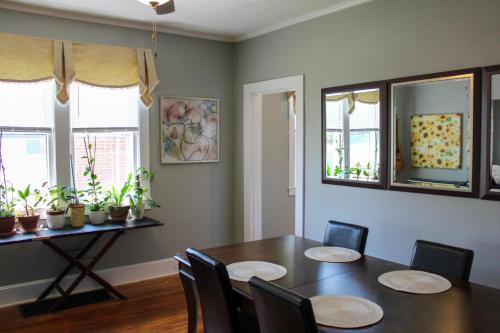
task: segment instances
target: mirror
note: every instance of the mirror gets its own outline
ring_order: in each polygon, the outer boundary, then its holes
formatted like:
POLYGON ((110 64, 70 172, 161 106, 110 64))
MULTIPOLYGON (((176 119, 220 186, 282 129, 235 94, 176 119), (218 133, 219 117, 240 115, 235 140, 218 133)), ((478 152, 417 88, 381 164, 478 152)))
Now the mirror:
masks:
POLYGON ((386 96, 386 82, 373 82, 346 86, 322 89, 322 144, 323 148, 322 161, 322 183, 377 188, 385 188, 386 160, 386 127, 387 119, 386 96))
POLYGON ((500 200, 500 66, 492 66, 484 69, 483 73, 484 87, 483 114, 484 128, 489 130, 482 131, 483 139, 483 166, 482 197, 486 199, 491 199, 500 200))
POLYGON ((399 79, 390 81, 391 156, 390 161, 390 189, 419 192, 468 196, 476 196, 478 188, 477 180, 478 168, 475 164, 479 157, 479 149, 475 149, 479 144, 477 127, 479 123, 476 103, 478 90, 475 70, 469 70, 399 79))

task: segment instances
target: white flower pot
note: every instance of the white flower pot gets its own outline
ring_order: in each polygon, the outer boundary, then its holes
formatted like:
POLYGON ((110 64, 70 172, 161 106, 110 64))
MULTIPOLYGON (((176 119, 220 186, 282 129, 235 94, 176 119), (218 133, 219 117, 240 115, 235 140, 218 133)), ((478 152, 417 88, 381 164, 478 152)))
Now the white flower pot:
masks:
POLYGON ((143 205, 139 205, 141 206, 136 206, 132 209, 131 210, 131 214, 133 219, 138 220, 142 220, 144 217, 145 206, 143 205))
POLYGON ((53 229, 60 229, 64 228, 66 220, 66 217, 63 211, 59 212, 47 212, 46 219, 47 224, 48 228, 53 229))
POLYGON ((101 210, 102 211, 90 211, 89 214, 89 220, 91 224, 98 225, 103 224, 106 220, 107 219, 107 215, 105 211, 101 210))

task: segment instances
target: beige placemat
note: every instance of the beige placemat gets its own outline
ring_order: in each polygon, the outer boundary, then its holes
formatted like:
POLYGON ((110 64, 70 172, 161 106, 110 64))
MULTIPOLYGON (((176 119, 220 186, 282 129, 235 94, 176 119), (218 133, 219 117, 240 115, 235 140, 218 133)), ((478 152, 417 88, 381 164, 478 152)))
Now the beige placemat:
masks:
POLYGON ((262 279, 267 281, 271 281, 279 279, 287 274, 287 269, 284 267, 273 263, 261 261, 245 261, 243 262, 238 262, 231 264, 227 266, 227 270, 231 279, 238 281, 248 282, 254 275, 262 279))
POLYGON ((350 249, 339 247, 321 246, 323 247, 316 247, 306 250, 304 254, 309 258, 314 260, 326 262, 340 263, 345 262, 351 262, 360 259, 362 255, 358 252, 350 249))
POLYGON ((399 270, 385 273, 378 277, 378 281, 385 286, 398 291, 419 294, 432 294, 444 292, 451 288, 452 284, 446 279, 438 275, 422 271, 414 270, 399 270))
POLYGON ((366 299, 352 296, 336 295, 321 295, 310 298, 317 323, 321 325, 339 328, 358 328, 368 326, 379 322, 383 317, 383 311, 381 307, 375 303, 366 299))

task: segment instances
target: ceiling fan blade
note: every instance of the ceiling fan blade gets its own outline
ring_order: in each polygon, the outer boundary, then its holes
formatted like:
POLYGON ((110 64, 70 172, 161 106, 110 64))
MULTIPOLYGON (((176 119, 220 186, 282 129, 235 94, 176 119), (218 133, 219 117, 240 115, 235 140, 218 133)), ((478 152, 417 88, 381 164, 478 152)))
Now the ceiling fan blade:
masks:
POLYGON ((174 0, 171 0, 162 5, 157 6, 156 9, 157 14, 160 15, 168 14, 176 11, 175 10, 174 0))

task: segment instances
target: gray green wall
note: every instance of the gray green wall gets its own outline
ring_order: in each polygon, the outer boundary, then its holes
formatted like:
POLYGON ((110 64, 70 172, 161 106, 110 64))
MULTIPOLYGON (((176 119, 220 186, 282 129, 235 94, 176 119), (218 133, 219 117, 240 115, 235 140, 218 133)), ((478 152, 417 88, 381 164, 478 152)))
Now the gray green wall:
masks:
MULTIPOLYGON (((367 246, 367 254, 409 264, 414 240, 421 238, 472 248, 476 253, 471 280, 500 288, 500 267, 497 262, 500 249, 500 203, 491 201, 355 188, 321 184, 321 135, 320 88, 478 66, 500 64, 500 19, 500 0, 376 0, 371 2, 246 41, 237 45, 235 52, 234 104, 236 109, 235 130, 237 147, 243 147, 242 85, 246 83, 299 74, 305 74, 305 237, 321 240, 327 219, 335 219, 365 225, 370 228, 367 246)), ((235 193, 236 199, 235 234, 236 240, 242 240, 243 232, 242 218, 243 198, 243 153, 239 148, 235 153, 235 193)))
MULTIPOLYGON (((155 103, 150 112, 150 141, 151 169, 157 174, 152 186, 152 194, 162 206, 148 214, 164 222, 165 226, 157 229, 132 231, 126 234, 104 258, 98 269, 133 264, 172 257, 177 252, 189 246, 206 247, 229 243, 233 241, 233 129, 234 117, 232 109, 232 44, 165 34, 159 34, 159 55, 157 66, 161 82, 155 93, 155 103), (158 95, 209 97, 220 97, 220 163, 180 165, 160 165, 158 95)), ((151 36, 149 32, 19 13, 0 9, 0 31, 29 35, 134 47, 150 47, 151 36)), ((0 248, 0 286, 53 277, 64 263, 40 243, 0 248)), ((84 239, 73 238, 62 242, 62 246, 68 249, 75 249, 82 246, 84 239)))
POLYGON ((295 197, 289 195, 288 191, 289 183, 289 131, 288 102, 286 93, 278 93, 276 94, 268 94, 262 96, 262 238, 268 238, 286 235, 294 233, 294 227, 295 197))

